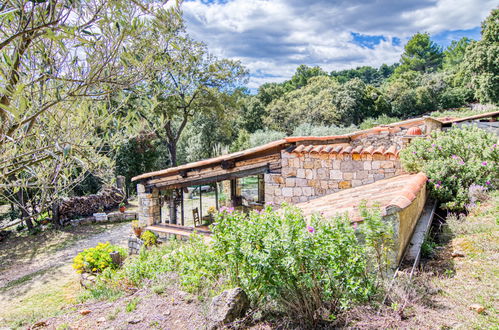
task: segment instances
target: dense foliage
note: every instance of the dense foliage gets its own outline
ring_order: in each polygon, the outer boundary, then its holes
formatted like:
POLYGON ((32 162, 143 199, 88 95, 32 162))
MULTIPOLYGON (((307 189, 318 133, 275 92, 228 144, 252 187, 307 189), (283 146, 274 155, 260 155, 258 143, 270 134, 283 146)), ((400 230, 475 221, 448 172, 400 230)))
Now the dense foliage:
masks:
POLYGON ((412 172, 422 171, 428 175, 430 190, 433 196, 440 200, 446 209, 459 211, 465 209, 466 205, 470 203, 469 190, 470 186, 475 185, 491 188, 497 186, 499 174, 499 150, 496 136, 476 127, 454 128, 447 131, 433 131, 430 138, 420 138, 413 140, 409 146, 401 151, 401 161, 406 170, 412 172))
POLYGON ((302 214, 295 209, 284 207, 282 216, 268 208, 261 212, 252 212, 247 216, 229 209, 220 213, 214 226, 213 247, 215 253, 223 262, 230 282, 241 287, 249 294, 253 301, 261 303, 272 302, 285 312, 296 317, 302 317, 307 320, 314 320, 319 309, 325 306, 333 313, 353 301, 367 299, 372 292, 373 284, 366 270, 366 261, 364 248, 358 243, 354 230, 347 218, 338 218, 333 221, 327 221, 314 216, 308 225, 302 214))
POLYGON ((90 289, 92 296, 98 296, 99 292, 119 289, 123 284, 137 286, 163 281, 165 277, 177 276, 182 286, 188 291, 202 295, 210 295, 229 287, 240 286, 247 292, 253 304, 262 310, 287 314, 292 318, 310 326, 323 319, 332 316, 356 302, 370 299, 382 283, 384 275, 391 266, 392 228, 390 224, 383 221, 380 210, 361 207, 364 225, 352 225, 346 216, 326 220, 317 216, 307 221, 296 208, 286 206, 278 212, 268 205, 264 210, 245 214, 226 207, 215 215, 216 221, 212 228, 213 234, 211 243, 206 243, 201 236, 193 235, 188 242, 172 241, 155 248, 143 249, 136 258, 129 258, 120 270, 107 269, 99 278, 95 286, 90 289))

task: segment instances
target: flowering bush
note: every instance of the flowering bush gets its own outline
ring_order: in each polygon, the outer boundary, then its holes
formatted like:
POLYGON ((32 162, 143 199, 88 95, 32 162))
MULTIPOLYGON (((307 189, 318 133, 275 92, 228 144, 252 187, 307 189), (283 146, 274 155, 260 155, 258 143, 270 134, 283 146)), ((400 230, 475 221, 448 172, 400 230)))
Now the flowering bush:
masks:
POLYGON ((86 249, 75 257, 73 261, 73 267, 77 272, 81 273, 85 272, 92 273, 97 273, 102 272, 105 268, 110 268, 114 269, 118 267, 118 265, 114 264, 110 255, 111 252, 116 251, 123 257, 125 257, 126 253, 124 249, 106 242, 107 243, 100 243, 95 247, 86 249))
POLYGON ((280 212, 273 211, 271 206, 267 206, 263 211, 251 211, 248 215, 226 208, 218 214, 213 229, 213 250, 220 260, 230 282, 243 288, 255 303, 263 304, 271 302, 281 310, 289 314, 295 318, 308 321, 310 326, 319 319, 319 310, 324 308, 333 313, 353 301, 366 299, 373 291, 373 281, 366 271, 365 249, 357 240, 354 229, 346 218, 339 218, 328 221, 314 216, 309 223, 297 209, 284 206, 280 212))
POLYGON ((412 141, 408 147, 402 150, 400 155, 403 166, 409 172, 424 171, 429 178, 429 186, 431 194, 442 202, 444 208, 456 211, 463 210, 469 202, 469 187, 474 184, 486 187, 496 186, 499 172, 499 150, 496 136, 474 126, 462 127, 444 131, 434 131, 429 138, 418 138, 412 141))

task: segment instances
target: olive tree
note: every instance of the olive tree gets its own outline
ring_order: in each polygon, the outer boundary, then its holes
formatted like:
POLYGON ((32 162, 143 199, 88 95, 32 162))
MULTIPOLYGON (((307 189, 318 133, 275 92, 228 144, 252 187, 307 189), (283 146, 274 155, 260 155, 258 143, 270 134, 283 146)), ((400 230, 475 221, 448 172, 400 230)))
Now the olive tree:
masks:
POLYGON ((160 13, 172 25, 178 24, 178 10, 174 7, 163 9, 164 2, 157 2, 89 0, 7 0, 0 3, 0 192, 5 199, 17 204, 25 217, 46 209, 47 202, 64 194, 83 177, 75 172, 85 173, 94 168, 106 169, 110 167, 103 148, 105 141, 107 150, 111 144, 108 133, 121 131, 122 123, 115 121, 112 115, 116 107, 109 102, 109 96, 112 92, 133 84, 140 75, 121 61, 122 55, 128 52, 127 46, 144 27, 143 21, 160 13))

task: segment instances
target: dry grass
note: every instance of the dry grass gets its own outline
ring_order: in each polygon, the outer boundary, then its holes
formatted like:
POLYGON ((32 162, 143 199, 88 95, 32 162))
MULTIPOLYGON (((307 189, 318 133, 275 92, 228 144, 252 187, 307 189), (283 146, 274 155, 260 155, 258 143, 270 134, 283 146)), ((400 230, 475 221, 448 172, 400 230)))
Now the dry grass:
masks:
POLYGON ((498 294, 499 290, 499 192, 493 192, 491 198, 465 217, 450 216, 443 232, 444 245, 439 247, 434 258, 426 261, 413 279, 409 282, 407 273, 401 273, 390 293, 385 306, 360 306, 341 315, 339 326, 363 329, 392 328, 445 329, 449 328, 470 329, 498 329, 499 320, 498 316, 499 308, 498 294), (486 309, 480 314, 469 306, 478 305, 486 309), (456 252, 460 252, 465 257, 451 257, 456 252))

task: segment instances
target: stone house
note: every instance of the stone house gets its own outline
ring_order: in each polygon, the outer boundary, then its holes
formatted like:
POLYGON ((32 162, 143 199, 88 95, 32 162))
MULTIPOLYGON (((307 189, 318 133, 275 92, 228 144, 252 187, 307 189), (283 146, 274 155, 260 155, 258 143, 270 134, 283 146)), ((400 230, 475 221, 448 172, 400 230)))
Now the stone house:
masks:
MULTIPOLYGON (((326 202, 326 206, 331 210, 340 209, 334 199, 340 194, 345 197, 374 185, 379 193, 394 180, 403 184, 393 186, 395 190, 390 191, 389 197, 405 194, 404 182, 410 179, 404 175, 399 158, 399 151, 413 139, 423 137, 436 129, 442 129, 468 121, 462 119, 421 117, 344 135, 321 137, 290 137, 250 149, 159 171, 142 174, 132 179, 136 182, 139 201, 139 223, 150 230, 170 235, 188 235, 194 230, 206 236, 210 235, 209 227, 202 223, 209 220, 209 214, 202 201, 204 187, 213 187, 215 192, 210 195, 216 209, 223 205, 229 205, 244 210, 261 208, 265 202, 277 204, 284 202, 296 204, 300 207, 312 203, 326 202), (186 194, 193 192, 193 187, 199 191, 199 205, 194 207, 186 202, 186 194), (252 198, 245 195, 241 186, 248 181, 254 182, 252 198), (193 225, 186 225, 185 220, 192 211, 193 225)), ((409 203, 391 215, 395 222, 400 240, 398 256, 405 247, 420 214, 426 197, 425 188, 420 175, 416 190, 410 193, 409 203), (406 207, 412 211, 404 213, 406 207)), ((468 122, 482 121, 495 122, 499 112, 470 117, 468 122)), ((349 207, 357 208, 361 198, 350 199, 349 207)), ((371 201, 386 195, 363 196, 371 201)))

